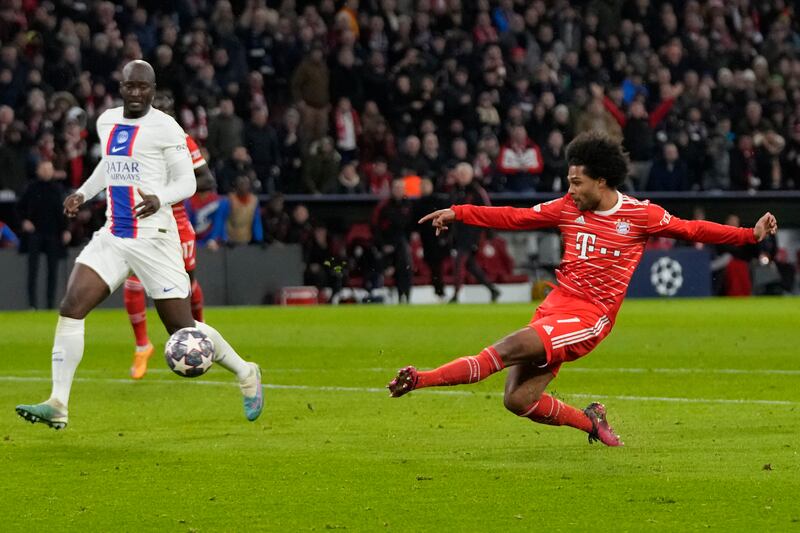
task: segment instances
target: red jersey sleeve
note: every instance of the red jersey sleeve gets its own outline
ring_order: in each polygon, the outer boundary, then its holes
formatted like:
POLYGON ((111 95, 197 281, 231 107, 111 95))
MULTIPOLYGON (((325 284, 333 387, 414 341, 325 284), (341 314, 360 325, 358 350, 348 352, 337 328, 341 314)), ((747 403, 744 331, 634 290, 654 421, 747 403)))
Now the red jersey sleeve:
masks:
POLYGON ((450 207, 455 211, 457 220, 470 225, 499 229, 518 230, 527 230, 556 227, 558 226, 566 196, 561 198, 538 204, 530 208, 496 207, 489 207, 469 205, 456 205, 450 207))
POLYGON ((713 244, 728 244, 739 245, 752 244, 757 242, 752 228, 741 228, 719 224, 707 221, 689 221, 673 216, 663 208, 655 204, 649 204, 647 208, 648 214, 647 233, 650 235, 666 237, 689 241, 713 244))
POLYGON ((207 164, 198 145, 191 136, 187 134, 186 137, 187 145, 191 158, 194 170, 207 164))

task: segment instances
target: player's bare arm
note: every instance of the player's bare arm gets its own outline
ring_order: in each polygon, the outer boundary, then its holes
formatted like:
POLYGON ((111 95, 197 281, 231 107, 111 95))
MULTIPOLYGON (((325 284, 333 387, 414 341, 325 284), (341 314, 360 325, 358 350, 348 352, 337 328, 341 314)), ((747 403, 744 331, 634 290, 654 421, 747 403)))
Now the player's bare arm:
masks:
POLYGON ((80 192, 76 192, 71 194, 66 197, 63 204, 64 208, 64 214, 70 218, 74 218, 77 214, 80 207, 85 201, 84 195, 80 192))
POLYGON ((426 222, 431 221, 434 228, 436 228, 436 234, 437 236, 443 231, 447 230, 450 223, 456 221, 456 214, 454 210, 448 208, 435 211, 425 216, 418 221, 419 225, 426 222))
POLYGON ((147 194, 140 190, 138 190, 139 194, 142 198, 142 201, 134 207, 136 214, 136 218, 145 218, 154 214, 160 209, 161 203, 159 199, 156 195, 147 194))
POLYGON ((769 235, 775 235, 778 228, 776 217, 767 211, 757 222, 753 230, 756 241, 760 242, 765 239, 769 235))

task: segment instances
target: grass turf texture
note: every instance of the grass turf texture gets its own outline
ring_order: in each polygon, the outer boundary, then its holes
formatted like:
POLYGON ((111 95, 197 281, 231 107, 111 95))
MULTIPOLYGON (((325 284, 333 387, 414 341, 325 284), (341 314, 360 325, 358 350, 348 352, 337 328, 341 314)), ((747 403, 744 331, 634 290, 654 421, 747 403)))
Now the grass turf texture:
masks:
MULTIPOLYGON (((549 389, 579 408, 597 397, 608 406, 610 420, 627 445, 619 449, 587 444, 585 435, 573 429, 537 425, 507 413, 502 406, 503 372, 477 385, 418 392, 393 400, 382 390, 397 368, 412 363, 425 369, 474 352, 526 323, 534 306, 511 305, 481 306, 208 309, 208 318, 240 352, 262 364, 266 384, 266 411, 256 423, 246 422, 232 377, 219 367, 193 381, 172 375, 158 353, 150 363, 155 370, 139 383, 126 379, 133 343, 126 316, 120 311, 94 312, 87 321, 86 351, 73 392, 69 427, 61 432, 25 423, 14 414, 14 404, 45 400, 49 392, 49 358, 55 313, 1 313, 0 360, 0 526, 3 530, 102 531, 282 531, 344 529, 361 531, 658 530, 800 530, 800 510, 796 498, 800 468, 797 416, 800 409, 798 299, 626 301, 614 332, 592 355, 564 367, 549 389)), ((161 348, 166 337, 151 311, 151 332, 161 348)))

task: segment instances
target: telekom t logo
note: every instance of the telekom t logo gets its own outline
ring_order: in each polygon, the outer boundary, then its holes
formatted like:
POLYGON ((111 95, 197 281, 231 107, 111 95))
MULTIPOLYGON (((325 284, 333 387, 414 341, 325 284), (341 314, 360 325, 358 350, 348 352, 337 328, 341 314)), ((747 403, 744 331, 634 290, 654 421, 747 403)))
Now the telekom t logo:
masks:
POLYGON ((580 259, 588 259, 587 252, 593 252, 595 248, 596 235, 590 233, 578 232, 577 235, 576 248, 579 252, 578 257, 580 259))

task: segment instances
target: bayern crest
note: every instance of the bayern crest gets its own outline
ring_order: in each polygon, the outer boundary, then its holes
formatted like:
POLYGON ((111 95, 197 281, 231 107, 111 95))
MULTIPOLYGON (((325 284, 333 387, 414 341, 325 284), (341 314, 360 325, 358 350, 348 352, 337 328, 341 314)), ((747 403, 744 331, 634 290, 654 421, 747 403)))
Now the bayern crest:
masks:
POLYGON ((624 220, 618 220, 616 223, 616 230, 618 234, 625 235, 629 233, 630 229, 630 224, 628 221, 624 220))

